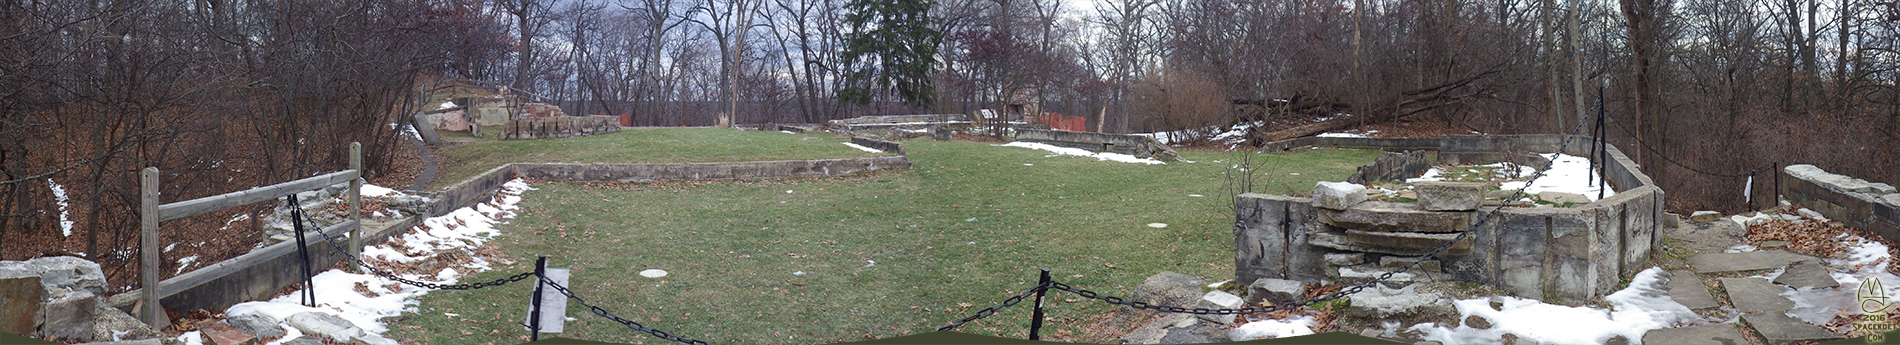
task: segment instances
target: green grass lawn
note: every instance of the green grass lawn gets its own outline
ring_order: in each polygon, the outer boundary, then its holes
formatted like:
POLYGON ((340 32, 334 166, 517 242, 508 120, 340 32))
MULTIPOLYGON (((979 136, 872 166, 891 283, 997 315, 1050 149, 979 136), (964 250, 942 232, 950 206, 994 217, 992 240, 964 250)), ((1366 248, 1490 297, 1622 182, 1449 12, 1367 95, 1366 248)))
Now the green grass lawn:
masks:
MULTIPOLYGON (((517 261, 463 281, 491 280, 531 268, 535 255, 550 255, 550 266, 573 268, 573 291, 619 315, 668 332, 721 344, 812 344, 884 338, 929 332, 1033 286, 1038 268, 1050 268, 1059 282, 1124 297, 1145 278, 1164 270, 1217 279, 1233 276, 1231 195, 1226 192, 1224 174, 1241 153, 1184 151, 1186 161, 1152 166, 1068 156, 1046 157, 1043 151, 968 142, 943 142, 921 139, 904 142, 914 169, 840 177, 641 183, 542 183, 524 194, 523 210, 492 244, 517 261), (637 275, 648 268, 671 272, 657 279, 637 275)), ((424 296, 415 313, 392 320, 389 335, 428 344, 513 344, 526 338, 521 326, 529 283, 472 291, 441 291, 424 296)), ((1382 152, 1348 150, 1315 150, 1253 157, 1264 165, 1261 191, 1305 190, 1320 180, 1341 180, 1382 152)), ((571 306, 565 337, 621 343, 665 343, 571 306)), ((1114 308, 1052 290, 1050 323, 1044 334, 1074 334, 1090 317, 1114 308)), ((638 159, 690 161, 696 153, 718 161, 786 159, 851 153, 807 153, 806 147, 688 153, 646 152, 638 159)), ((1031 304, 1026 303, 962 327, 961 332, 1025 338, 1031 304)), ((676 141, 670 131, 698 133, 700 129, 656 129, 620 134, 676 141)), ((633 144, 630 139, 612 139, 638 147, 686 147, 692 143, 633 144)), ((820 149, 846 148, 829 138, 820 149)), ((521 153, 484 161, 520 160, 521 153)))
POLYGON ((438 148, 436 152, 441 159, 441 172, 432 182, 432 188, 448 186, 500 165, 513 162, 649 163, 718 162, 846 158, 880 154, 866 152, 842 145, 849 138, 823 133, 788 134, 775 131, 743 131, 726 128, 631 128, 601 135, 552 139, 520 140, 502 140, 462 137, 463 144, 438 148))

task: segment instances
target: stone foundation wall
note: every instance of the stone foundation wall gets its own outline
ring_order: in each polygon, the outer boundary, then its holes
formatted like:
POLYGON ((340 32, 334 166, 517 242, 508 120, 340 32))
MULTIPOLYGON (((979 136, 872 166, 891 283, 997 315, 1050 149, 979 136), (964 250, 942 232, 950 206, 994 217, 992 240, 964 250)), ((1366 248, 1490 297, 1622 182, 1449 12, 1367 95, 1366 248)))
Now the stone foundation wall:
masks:
POLYGON ((561 116, 559 117, 520 118, 508 121, 502 128, 498 136, 502 139, 534 139, 568 137, 606 133, 618 131, 620 122, 617 116, 561 116))
POLYGON ((1060 146, 1078 148, 1100 152, 1112 152, 1132 155, 1141 158, 1151 158, 1167 161, 1178 159, 1179 155, 1171 148, 1150 137, 1145 136, 1047 130, 1017 128, 1015 132, 1015 140, 1043 143, 1060 146))
POLYGON ((1362 184, 1377 181, 1401 181, 1407 178, 1417 177, 1433 167, 1433 163, 1426 151, 1412 151, 1402 154, 1388 154, 1377 159, 1372 163, 1361 167, 1352 175, 1347 178, 1346 182, 1362 184))
POLYGON ((1900 195, 1893 186, 1882 183, 1874 183, 1847 176, 1829 173, 1813 165, 1800 164, 1784 167, 1780 173, 1780 194, 1789 202, 1818 212, 1830 219, 1877 234, 1888 239, 1900 239, 1900 195))
POLYGON ((888 152, 899 154, 905 154, 901 143, 890 141, 861 137, 851 137, 851 143, 888 152))
MULTIPOLYGON (((1462 244, 1437 256, 1442 274, 1452 279, 1485 283, 1515 292, 1520 296, 1552 302, 1577 304, 1614 292, 1620 279, 1638 273, 1655 248, 1664 195, 1621 150, 1609 146, 1606 176, 1619 194, 1595 202, 1568 208, 1484 207, 1468 212, 1469 222, 1479 222, 1462 244), (1483 215, 1498 210, 1490 219, 1483 215)), ((1335 212, 1314 207, 1311 198, 1245 193, 1236 199, 1236 280, 1246 283, 1261 278, 1291 279, 1309 283, 1350 281, 1354 273, 1342 269, 1368 262, 1416 260, 1417 256, 1438 246, 1443 241, 1393 237, 1393 241, 1378 241, 1375 232, 1345 229, 1327 223, 1335 212)), ((1555 152, 1564 137, 1555 135, 1465 136, 1425 139, 1305 138, 1269 144, 1280 149, 1325 146, 1398 149, 1447 148, 1439 152, 1441 162, 1464 164, 1493 162, 1532 152, 1555 152)), ((1588 154, 1590 140, 1577 136, 1564 151, 1574 155, 1588 154)), ((1431 274, 1426 270, 1414 270, 1413 274, 1431 274)), ((1445 214, 1460 212, 1427 212, 1445 214)))

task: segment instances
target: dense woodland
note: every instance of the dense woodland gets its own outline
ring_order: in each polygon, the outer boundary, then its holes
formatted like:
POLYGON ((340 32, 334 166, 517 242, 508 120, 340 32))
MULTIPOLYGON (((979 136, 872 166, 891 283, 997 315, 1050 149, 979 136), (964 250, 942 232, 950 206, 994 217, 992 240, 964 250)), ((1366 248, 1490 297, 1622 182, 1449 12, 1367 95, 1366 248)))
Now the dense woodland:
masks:
MULTIPOLYGON (((96 0, 86 1, 8 0, 0 4, 0 244, 5 260, 40 256, 59 248, 21 244, 65 242, 66 250, 110 264, 130 263, 136 239, 138 168, 160 167, 165 201, 185 200, 344 168, 347 142, 365 142, 370 176, 389 173, 389 153, 410 148, 397 133, 417 107, 415 86, 445 78, 491 81, 562 103, 571 114, 630 114, 641 126, 703 126, 730 112, 738 123, 813 122, 870 114, 967 113, 1025 94, 1040 100, 1044 111, 1088 117, 1090 127, 1109 132, 1176 130, 1232 123, 1249 106, 1285 99, 1325 103, 1362 121, 1435 121, 1453 128, 1504 134, 1571 132, 1600 108, 1615 119, 1604 133, 1661 181, 1675 211, 1744 209, 1741 178, 1708 176, 1682 167, 1729 175, 1798 162, 1881 182, 1900 183, 1900 6, 1891 0, 951 0, 96 0), (924 8, 907 22, 927 69, 908 85, 929 92, 923 103, 887 87, 862 88, 846 103, 838 91, 863 86, 852 73, 879 72, 880 65, 848 57, 854 37, 886 26, 863 20, 867 10, 924 8)), ((1757 205, 1772 197, 1772 174, 1755 175, 1757 205)), ((894 48, 870 49, 874 59, 894 48)))

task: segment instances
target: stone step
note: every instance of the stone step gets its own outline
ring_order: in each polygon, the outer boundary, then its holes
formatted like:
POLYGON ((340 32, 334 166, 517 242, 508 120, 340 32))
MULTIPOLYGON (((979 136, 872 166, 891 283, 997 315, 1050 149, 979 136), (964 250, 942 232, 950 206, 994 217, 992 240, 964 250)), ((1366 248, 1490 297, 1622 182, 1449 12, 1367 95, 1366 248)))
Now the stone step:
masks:
POLYGON ((1685 270, 1678 270, 1669 272, 1673 275, 1667 284, 1671 299, 1693 310, 1699 310, 1718 307, 1719 305, 1708 291, 1706 286, 1693 271, 1685 270))
POLYGON ((1840 286, 1839 282, 1832 277, 1828 270, 1816 260, 1794 262, 1789 265, 1783 273, 1776 278, 1773 282, 1793 288, 1802 288, 1806 287, 1817 288, 1832 288, 1840 286))
POLYGON ((1744 323, 1762 335, 1772 345, 1819 340, 1841 339, 1843 336, 1786 315, 1782 311, 1745 314, 1741 318, 1744 323))
POLYGON ((1695 272, 1703 274, 1737 272, 1781 268, 1785 267, 1792 263, 1802 261, 1809 261, 1820 262, 1820 258, 1777 250, 1758 251, 1735 253, 1715 253, 1694 255, 1688 258, 1688 264, 1695 268, 1695 272))
POLYGON ((1710 324, 1706 325, 1678 328, 1669 328, 1650 330, 1642 336, 1642 344, 1704 345, 1736 345, 1749 343, 1733 324, 1710 324))
POLYGON ((1750 277, 1748 278, 1721 278, 1720 283, 1727 292, 1729 299, 1735 308, 1745 313, 1759 313, 1766 312, 1779 314, 1793 308, 1795 303, 1780 294, 1790 289, 1774 284, 1766 279, 1750 277))

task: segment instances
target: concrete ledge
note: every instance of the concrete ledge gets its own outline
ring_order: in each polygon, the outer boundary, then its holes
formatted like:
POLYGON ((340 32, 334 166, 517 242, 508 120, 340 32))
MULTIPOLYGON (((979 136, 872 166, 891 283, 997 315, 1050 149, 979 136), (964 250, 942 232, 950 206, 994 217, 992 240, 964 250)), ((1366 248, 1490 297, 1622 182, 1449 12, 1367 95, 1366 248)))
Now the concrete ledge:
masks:
POLYGON ((1865 185, 1870 183, 1842 175, 1828 173, 1809 164, 1784 166, 1780 171, 1781 179, 1779 194, 1793 204, 1816 211, 1832 220, 1873 233, 1884 238, 1900 240, 1900 204, 1900 193, 1885 193, 1886 188, 1843 188, 1843 181, 1865 185))
POLYGON ((804 176, 835 176, 882 169, 899 168, 910 168, 910 162, 901 156, 836 159, 750 162, 682 163, 512 163, 514 176, 533 178, 575 181, 610 181, 643 182, 665 180, 713 179, 747 179, 804 176))
POLYGON ((531 139, 569 137, 615 132, 619 130, 619 116, 559 116, 553 117, 512 119, 503 126, 498 136, 502 139, 531 139))
POLYGON ((1020 129, 1015 130, 1015 140, 1037 142, 1061 146, 1078 148, 1101 152, 1112 152, 1132 155, 1141 158, 1154 158, 1158 160, 1171 161, 1179 158, 1179 154, 1166 145, 1150 137, 1145 136, 1030 129, 1020 129))
MULTIPOLYGON (((161 303, 169 311, 181 314, 200 309, 216 310, 247 301, 264 300, 274 297, 282 287, 301 283, 302 268, 295 241, 285 241, 161 281, 158 286, 161 303)), ((345 255, 330 245, 313 231, 303 234, 311 260, 312 273, 323 270, 345 260, 345 255)), ((365 222, 362 227, 364 243, 376 243, 419 224, 426 217, 419 215, 392 222, 365 222)), ((107 305, 130 312, 142 290, 136 289, 107 298, 107 305)), ((321 230, 322 233, 342 241, 357 224, 350 220, 321 230)))
POLYGON ((890 141, 859 137, 851 137, 851 143, 884 151, 900 154, 905 154, 901 143, 890 141))

